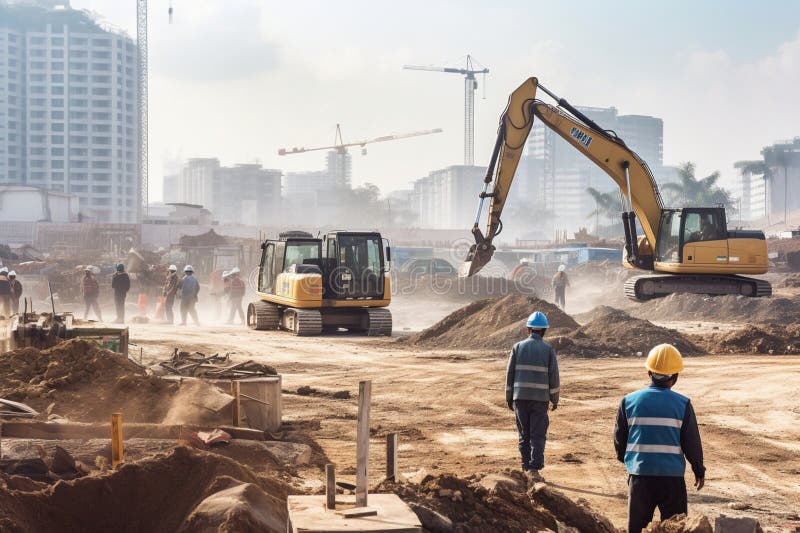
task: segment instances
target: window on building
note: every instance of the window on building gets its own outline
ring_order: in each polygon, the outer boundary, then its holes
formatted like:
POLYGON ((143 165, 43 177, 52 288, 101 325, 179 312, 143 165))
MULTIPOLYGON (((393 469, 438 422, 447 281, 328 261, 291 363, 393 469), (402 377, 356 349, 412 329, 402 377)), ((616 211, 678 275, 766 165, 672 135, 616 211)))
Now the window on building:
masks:
POLYGON ((60 95, 58 96, 64 95, 64 87, 62 86, 52 86, 51 89, 51 94, 54 95, 60 95))
POLYGON ((64 99, 62 98, 52 98, 50 104, 51 102, 51 107, 63 107, 64 105, 64 99))
POLYGON ((80 181, 84 181, 88 179, 88 174, 84 172, 71 172, 70 175, 70 180, 80 181))
POLYGON ((64 112, 59 110, 55 110, 51 111, 51 119, 54 120, 63 120, 64 118, 64 112))
POLYGON ((54 83, 63 83, 64 81, 64 75, 62 74, 52 74, 51 77, 51 82, 54 83))
POLYGON ((55 49, 51 50, 51 58, 58 59, 63 59, 64 55, 64 51, 61 49, 55 49))
POLYGON ((111 81, 111 77, 107 75, 93 75, 92 78, 92 82, 95 83, 110 83, 111 81))
POLYGON ((98 108, 107 108, 111 107, 111 101, 106 99, 102 99, 104 100, 93 100, 92 102, 92 106, 98 108))
POLYGON ((29 130, 33 132, 45 131, 46 127, 46 123, 42 123, 36 122, 35 123, 31 123, 29 126, 29 130))
POLYGON ((102 72, 106 72, 111 70, 111 64, 109 63, 92 63, 92 70, 95 71, 102 72))
POLYGON ((54 184, 50 186, 50 189, 55 192, 64 192, 64 186, 59 184, 54 184))
MULTIPOLYGON (((83 193, 87 192, 89 186, 85 185, 70 185, 70 192, 77 193, 83 193)), ((75 174, 71 175, 71 179, 75 179, 75 174)))
POLYGON ((70 58, 75 59, 87 58, 88 54, 86 50, 71 50, 70 53, 70 58))
POLYGON ((51 144, 64 144, 64 136, 62 135, 51 135, 50 140, 51 144))
POLYGON ((88 162, 84 160, 70 160, 70 168, 73 169, 84 169, 88 168, 88 162))
MULTIPOLYGON (((47 42, 46 41, 44 37, 37 37, 39 36, 33 37, 32 35, 29 40, 29 44, 32 45, 43 45, 47 42)), ((13 36, 9 35, 9 41, 12 41, 11 37, 13 36)))
POLYGON ((64 179, 64 173, 62 172, 52 172, 51 175, 51 179, 54 180, 59 181, 63 181, 64 179))
POLYGON ((84 99, 70 99, 70 106, 73 107, 87 107, 88 103, 88 100, 84 99))
POLYGON ((29 166, 32 168, 44 168, 45 166, 45 160, 35 159, 33 159, 29 161, 29 166))
POLYGON ((111 46, 111 40, 109 39, 103 39, 96 38, 92 39, 92 46, 108 47, 111 46))
POLYGON ((92 115, 92 119, 95 120, 101 120, 106 121, 111 120, 111 114, 107 112, 93 112, 92 115))
POLYGON ((83 62, 70 62, 69 67, 70 65, 70 70, 74 70, 83 71, 87 70, 87 63, 83 62))
POLYGON ((109 149, 92 149, 92 156, 97 157, 111 157, 111 150, 109 149))
POLYGON ((46 56, 46 50, 44 49, 30 48, 29 53, 30 57, 35 58, 42 58, 46 56))
POLYGON ((88 88, 84 86, 73 86, 70 91, 72 96, 77 96, 88 95, 88 88))
POLYGON ((41 144, 46 142, 46 136, 44 135, 30 135, 30 142, 36 144, 41 144))
POLYGON ((34 95, 39 94, 46 94, 46 87, 44 86, 31 86, 29 89, 30 94, 34 95))
POLYGON ((34 171, 29 174, 31 179, 35 181, 39 181, 44 179, 45 177, 45 173, 41 171, 34 171))
POLYGON ((88 125, 84 123, 70 123, 70 130, 74 132, 81 132, 88 131, 88 125))
POLYGON ((70 156, 85 156, 89 153, 88 152, 86 148, 70 148, 70 156))
POLYGON ((70 74, 69 77, 70 82, 77 83, 84 83, 88 82, 88 76, 80 74, 70 74))
POLYGON ((82 38, 75 37, 71 38, 70 43, 71 45, 84 46, 88 44, 88 39, 86 38, 82 38))
POLYGON ((92 143, 95 144, 102 145, 106 145, 111 144, 111 138, 107 136, 93 136, 92 139, 92 143))
POLYGON ((45 82, 46 78, 46 75, 42 74, 30 74, 29 77, 30 82, 34 83, 38 83, 45 82))
POLYGON ((56 70, 61 71, 59 70, 64 70, 64 62, 62 61, 53 61, 50 66, 51 70, 56 70))
POLYGON ((93 193, 98 193, 107 194, 111 192, 111 187, 109 186, 95 186, 97 185, 91 187, 93 188, 91 189, 93 193))
POLYGON ((52 123, 52 131, 55 132, 64 132, 64 124, 62 123, 52 123))
POLYGON ((92 175, 92 179, 96 181, 110 181, 110 177, 111 177, 110 173, 93 173, 92 175))
POLYGON ((100 50, 94 50, 92 53, 92 58, 95 59, 110 59, 111 57, 111 53, 110 51, 100 50))
POLYGON ((31 61, 30 64, 30 68, 34 70, 44 70, 46 67, 46 63, 41 61, 31 61))
POLYGON ((51 160, 51 168, 54 169, 63 169, 64 167, 64 161, 60 159, 55 159, 51 160))
POLYGON ((92 90, 92 95, 97 96, 110 96, 111 94, 111 89, 107 87, 93 87, 92 90))
POLYGON ((77 135, 71 135, 70 138, 70 143, 81 144, 85 144, 89 141, 87 136, 77 135))
POLYGON ((46 151, 46 149, 42 147, 33 147, 29 148, 29 153, 32 157, 36 155, 41 156, 45 155, 46 151))
POLYGON ((64 44, 64 38, 62 37, 55 37, 51 38, 51 45, 54 46, 63 46, 64 44))
POLYGON ((57 148, 53 147, 55 148, 51 148, 51 156, 55 156, 60 157, 64 156, 64 148, 57 148))

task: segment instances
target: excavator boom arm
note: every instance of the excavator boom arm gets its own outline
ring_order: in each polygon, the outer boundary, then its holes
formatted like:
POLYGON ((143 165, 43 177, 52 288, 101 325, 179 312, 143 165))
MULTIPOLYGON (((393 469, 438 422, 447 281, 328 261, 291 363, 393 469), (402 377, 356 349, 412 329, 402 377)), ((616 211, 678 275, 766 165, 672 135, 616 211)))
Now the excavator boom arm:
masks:
POLYGON ((619 187, 623 195, 628 198, 649 242, 655 244, 662 208, 662 203, 656 182, 646 164, 616 136, 604 130, 563 99, 559 99, 539 84, 537 79, 532 77, 527 80, 510 95, 508 105, 501 117, 497 140, 485 179, 485 186, 472 232, 476 241, 470 251, 461 271, 462 275, 470 276, 476 273, 490 260, 494 250, 492 241, 502 228, 501 216, 528 136, 535 116, 609 175, 619 187), (546 104, 535 98, 538 87, 558 100, 559 105, 569 110, 573 114, 568 114, 558 107, 546 104), (490 198, 488 217, 485 236, 479 226, 484 198, 490 198))

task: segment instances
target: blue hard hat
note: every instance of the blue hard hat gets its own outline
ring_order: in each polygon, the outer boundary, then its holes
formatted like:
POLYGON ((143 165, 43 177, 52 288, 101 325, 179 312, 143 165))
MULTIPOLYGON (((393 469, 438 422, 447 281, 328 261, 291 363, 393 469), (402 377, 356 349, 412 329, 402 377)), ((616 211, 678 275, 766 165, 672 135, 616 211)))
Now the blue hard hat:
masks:
POLYGON ((527 321, 526 326, 533 329, 544 329, 550 327, 546 316, 543 312, 536 311, 530 315, 527 321))

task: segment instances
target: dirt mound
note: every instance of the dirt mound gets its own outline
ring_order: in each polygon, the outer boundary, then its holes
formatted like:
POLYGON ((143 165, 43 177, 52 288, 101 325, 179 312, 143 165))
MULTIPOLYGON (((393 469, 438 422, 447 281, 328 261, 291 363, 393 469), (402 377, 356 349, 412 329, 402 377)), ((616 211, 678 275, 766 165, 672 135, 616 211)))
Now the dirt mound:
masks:
POLYGON ((258 476, 240 464, 224 457, 179 447, 170 453, 132 464, 127 464, 105 475, 63 482, 47 488, 29 487, 32 491, 13 490, 5 477, 0 479, 0 531, 16 532, 33 531, 137 532, 214 531, 285 531, 287 485, 270 477, 258 476), (214 495, 225 502, 225 507, 212 499, 214 495), (247 502, 258 502, 258 509, 251 508, 247 502), (216 507, 217 515, 210 513, 216 507))
POLYGON ((781 287, 794 288, 800 288, 800 273, 794 273, 796 274, 791 274, 785 277, 780 284, 781 287))
POLYGON ((548 340, 559 354, 580 357, 592 357, 616 355, 621 356, 634 356, 648 353, 653 346, 663 343, 673 344, 685 355, 692 355, 700 352, 697 346, 685 336, 675 330, 658 326, 646 320, 635 318, 623 311, 602 305, 586 315, 592 319, 574 332, 548 340))
POLYGON ((161 422, 169 406, 169 400, 178 386, 145 374, 142 369, 122 355, 109 351, 92 341, 72 339, 47 349, 23 348, 0 355, 0 397, 26 403, 44 415, 54 412, 76 421, 107 421, 111 412, 122 412, 128 422, 161 422))
POLYGON ((689 517, 684 514, 680 514, 660 522, 654 521, 646 527, 646 533, 713 533, 714 529, 707 517, 702 515, 689 517))
POLYGON ((516 295, 511 295, 500 298, 481 300, 470 304, 457 310, 429 328, 409 337, 406 341, 413 345, 449 348, 475 348, 507 350, 514 344, 527 336, 525 321, 532 312, 540 311, 546 314, 552 330, 572 330, 579 327, 577 322, 553 304, 536 298, 516 295))
POLYGON ((609 533, 617 531, 608 520, 590 509, 586 504, 573 502, 544 484, 540 484, 526 492, 526 482, 520 473, 510 471, 500 475, 474 476, 459 478, 451 475, 427 476, 418 483, 383 483, 378 490, 394 492, 412 507, 426 531, 482 532, 535 531, 545 530, 560 531, 559 522, 588 533, 609 533))
POLYGON ((750 323, 796 322, 800 320, 800 298, 755 298, 729 295, 719 296, 710 296, 691 294, 673 294, 666 297, 645 302, 631 310, 631 314, 636 317, 659 321, 668 320, 702 320, 750 323))
POLYGON ((774 325, 748 326, 742 329, 729 332, 702 336, 698 335, 692 337, 696 343, 704 348, 708 353, 717 354, 756 354, 787 355, 800 353, 800 324, 791 324, 787 326, 774 325))

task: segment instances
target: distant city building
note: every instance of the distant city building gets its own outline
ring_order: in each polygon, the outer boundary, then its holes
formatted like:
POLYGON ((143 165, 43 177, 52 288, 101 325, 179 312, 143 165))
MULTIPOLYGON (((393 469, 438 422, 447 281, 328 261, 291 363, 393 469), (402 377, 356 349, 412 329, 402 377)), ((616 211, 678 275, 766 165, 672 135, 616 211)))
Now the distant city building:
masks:
MULTIPOLYGON (((588 225, 587 217, 595 208, 594 200, 587 192, 589 186, 603 192, 613 191, 617 188, 608 175, 599 168, 584 155, 539 121, 535 121, 526 145, 526 152, 521 161, 510 198, 509 207, 526 205, 557 214, 557 227, 575 230, 588 225)), ((619 115, 616 108, 578 107, 578 109, 605 129, 614 131, 635 152, 646 162, 660 185, 677 180, 677 168, 663 166, 663 121, 659 118, 640 115, 619 115)))
POLYGON ((732 194, 739 199, 738 204, 735 204, 739 211, 736 218, 745 221, 750 221, 762 218, 766 216, 767 189, 764 174, 759 172, 753 172, 754 166, 764 162, 759 161, 739 161, 734 164, 737 174, 737 180, 732 194))
POLYGON ((138 219, 141 190, 138 181, 137 51, 134 41, 126 35, 103 28, 85 12, 71 9, 67 2, 40 2, 0 4, 0 184, 23 185, 78 195, 81 213, 99 222, 134 223, 138 219))
POLYGON ((338 197, 333 193, 338 189, 351 189, 351 179, 352 157, 348 152, 340 152, 336 150, 331 150, 326 155, 326 169, 317 171, 287 172, 284 179, 284 197, 291 206, 314 207, 336 205, 338 197))
POLYGON ((786 218, 789 212, 800 208, 800 137, 796 137, 792 140, 779 141, 770 146, 764 147, 761 152, 767 169, 768 207, 769 215, 786 218))
POLYGON ((455 165, 431 172, 428 176, 415 181, 411 201, 418 218, 418 227, 429 229, 443 229, 470 228, 474 220, 478 199, 478 194, 481 190, 486 167, 455 165))
POLYGON ((181 174, 171 174, 163 177, 163 181, 162 198, 165 203, 176 202, 179 200, 180 180, 181 174))
POLYGON ((281 205, 281 171, 262 168, 261 164, 242 164, 224 168, 216 158, 194 158, 188 160, 178 177, 165 177, 165 183, 169 189, 172 202, 199 205, 209 210, 221 224, 265 225, 275 221, 279 216, 278 211, 281 205))

